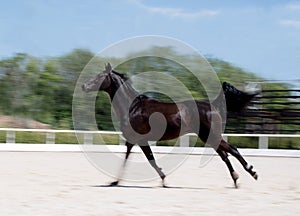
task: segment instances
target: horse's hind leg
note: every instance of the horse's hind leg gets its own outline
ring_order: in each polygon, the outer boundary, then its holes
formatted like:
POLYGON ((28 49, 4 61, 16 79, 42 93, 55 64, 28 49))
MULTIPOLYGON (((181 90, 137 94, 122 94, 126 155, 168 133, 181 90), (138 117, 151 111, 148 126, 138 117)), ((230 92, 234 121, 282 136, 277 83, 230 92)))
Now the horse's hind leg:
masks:
POLYGON ((238 185, 237 187, 237 181, 239 177, 237 173, 235 172, 231 163, 228 157, 228 154, 224 151, 223 151, 220 149, 218 149, 217 152, 222 159, 226 164, 230 172, 232 178, 234 182, 234 184, 237 189, 238 185))
POLYGON ((164 184, 164 180, 166 176, 165 175, 162 171, 162 168, 158 167, 158 165, 157 165, 151 149, 149 145, 144 143, 140 146, 140 147, 148 160, 151 165, 157 172, 161 178, 162 180, 162 185, 165 186, 164 184))
POLYGON ((135 144, 132 144, 128 142, 125 143, 125 144, 127 148, 126 152, 125 159, 122 166, 120 172, 119 170, 119 175, 116 181, 115 181, 110 184, 111 186, 115 186, 118 185, 119 182, 122 177, 125 167, 127 160, 128 159, 131 152, 131 150, 134 145, 135 144))
POLYGON ((253 178, 257 180, 258 178, 257 172, 253 171, 253 166, 248 164, 243 157, 239 152, 235 146, 231 145, 223 140, 222 139, 220 146, 223 149, 227 152, 228 152, 236 158, 237 158, 240 163, 241 163, 244 168, 253 178))

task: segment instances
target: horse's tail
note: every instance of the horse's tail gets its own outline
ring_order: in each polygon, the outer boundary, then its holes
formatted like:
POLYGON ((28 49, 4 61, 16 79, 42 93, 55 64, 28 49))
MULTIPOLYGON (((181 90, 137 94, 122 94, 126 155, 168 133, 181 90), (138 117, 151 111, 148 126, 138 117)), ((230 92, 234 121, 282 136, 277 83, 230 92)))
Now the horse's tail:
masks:
POLYGON ((226 82, 223 82, 222 86, 223 90, 215 100, 212 104, 217 107, 221 104, 222 99, 223 95, 222 94, 224 93, 226 103, 227 111, 228 112, 242 112, 250 101, 259 93, 251 93, 253 94, 243 92, 239 90, 232 85, 226 82))

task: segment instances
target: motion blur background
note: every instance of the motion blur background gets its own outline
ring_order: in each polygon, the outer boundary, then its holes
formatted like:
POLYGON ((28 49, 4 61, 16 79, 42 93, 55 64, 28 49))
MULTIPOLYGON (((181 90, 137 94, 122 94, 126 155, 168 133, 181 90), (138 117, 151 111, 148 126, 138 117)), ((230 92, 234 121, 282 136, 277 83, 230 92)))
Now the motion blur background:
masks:
MULTIPOLYGON (((105 1, 46 1, 38 0, 22 1, 14 0, 1 3, 2 11, 0 15, 0 127, 63 129, 73 129, 72 118, 72 97, 77 78, 85 66, 97 52, 117 41, 137 35, 160 35, 176 38, 189 44, 205 56, 216 72, 220 80, 229 82, 241 90, 261 92, 243 115, 230 113, 226 132, 245 133, 285 133, 300 134, 300 76, 300 1, 273 1, 200 1, 194 0, 186 2, 178 1, 121 0, 105 1)), ((166 71, 182 81, 192 93, 195 99, 206 100, 205 92, 193 78, 166 61, 151 61, 150 65, 148 59, 141 59, 129 68, 120 66, 116 68, 118 72, 131 75, 136 71, 148 71, 153 69, 166 71)), ((99 93, 96 112, 97 123, 100 130, 114 130, 111 120, 110 102, 104 93, 99 93)), ((275 147, 300 148, 294 139, 283 142, 278 140, 275 147)), ((158 52, 180 55, 170 47, 151 47, 158 52)), ((168 99, 161 95, 153 95, 162 100, 168 99)), ((5 140, 4 133, 0 132, 0 139, 5 140)), ((105 68, 98 68, 100 72, 105 68)))

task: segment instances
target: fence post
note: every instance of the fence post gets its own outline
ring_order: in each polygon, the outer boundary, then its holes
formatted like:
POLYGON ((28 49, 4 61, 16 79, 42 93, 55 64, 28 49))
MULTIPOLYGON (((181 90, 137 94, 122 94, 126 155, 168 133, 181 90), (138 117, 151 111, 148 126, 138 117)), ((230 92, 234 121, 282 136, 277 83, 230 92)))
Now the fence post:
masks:
POLYGON ((258 145, 259 149, 268 149, 268 137, 266 136, 259 136, 259 144, 258 145))
POLYGON ((179 138, 180 140, 180 147, 189 147, 189 135, 184 135, 179 138))
POLYGON ((224 141, 228 142, 228 136, 224 135, 223 136, 224 141))
POLYGON ((125 139, 122 135, 123 134, 119 134, 119 145, 125 145, 126 140, 125 139))
POLYGON ((9 144, 15 144, 15 131, 7 131, 6 134, 6 143, 9 144))
POLYGON ((46 135, 46 144, 55 144, 55 133, 53 132, 47 132, 46 135))
POLYGON ((148 141, 148 144, 151 146, 156 146, 157 142, 158 141, 148 141))
POLYGON ((84 133, 84 144, 92 145, 93 143, 93 134, 91 133, 84 133))

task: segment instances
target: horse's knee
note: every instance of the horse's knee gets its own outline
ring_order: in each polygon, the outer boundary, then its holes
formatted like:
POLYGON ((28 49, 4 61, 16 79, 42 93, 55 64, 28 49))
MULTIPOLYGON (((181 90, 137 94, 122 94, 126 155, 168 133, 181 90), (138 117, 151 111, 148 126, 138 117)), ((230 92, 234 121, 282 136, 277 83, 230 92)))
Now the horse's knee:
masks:
POLYGON ((238 159, 242 158, 242 156, 239 152, 236 146, 229 144, 228 143, 229 147, 229 151, 228 152, 232 155, 238 159))
POLYGON ((218 151, 219 154, 221 158, 224 162, 228 162, 229 161, 228 156, 228 154, 224 151, 218 151))
POLYGON ((230 148, 236 151, 238 151, 237 147, 231 144, 229 144, 230 148))
POLYGON ((159 168, 157 165, 155 160, 153 159, 154 160, 149 160, 150 165, 154 168, 156 169, 159 168))
POLYGON ((225 163, 229 162, 228 156, 224 157, 222 157, 222 159, 225 163))

